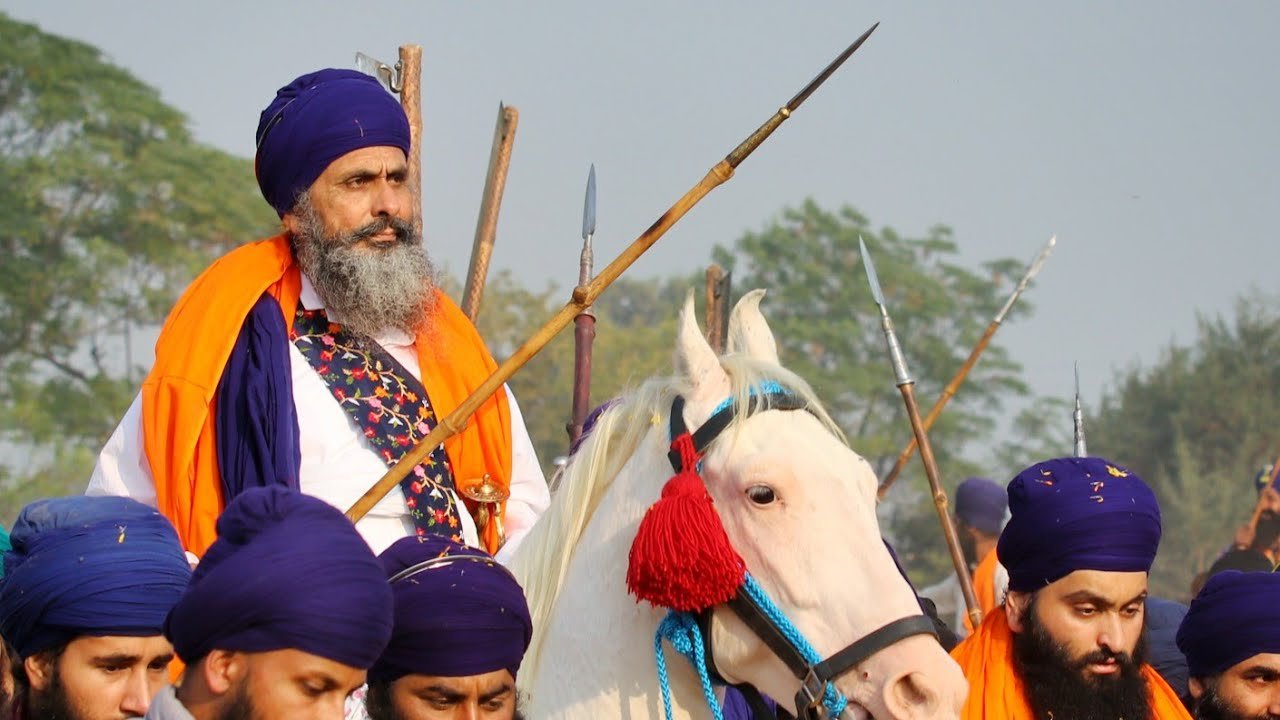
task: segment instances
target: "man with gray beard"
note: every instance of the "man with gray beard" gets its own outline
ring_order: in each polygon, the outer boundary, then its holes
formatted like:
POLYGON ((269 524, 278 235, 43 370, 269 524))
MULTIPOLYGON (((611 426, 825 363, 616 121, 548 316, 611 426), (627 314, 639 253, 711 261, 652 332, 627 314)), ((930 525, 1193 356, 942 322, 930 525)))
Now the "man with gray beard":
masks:
MULTIPOLYGON (((138 396, 102 452, 89 485, 89 494, 128 495, 158 507, 176 526, 187 550, 197 557, 215 540, 214 521, 224 506, 247 488, 278 485, 301 490, 345 510, 479 385, 497 367, 473 325, 440 289, 420 234, 414 231, 417 212, 408 183, 409 127, 401 106, 374 79, 352 71, 330 69, 304 75, 282 88, 260 117, 254 170, 263 196, 282 218, 282 234, 233 249, 198 277, 170 313, 157 343, 155 363, 138 396)), ((506 387, 482 406, 465 428, 419 464, 356 527, 376 553, 405 536, 437 534, 507 557, 550 502, 547 488, 514 397, 506 387)))

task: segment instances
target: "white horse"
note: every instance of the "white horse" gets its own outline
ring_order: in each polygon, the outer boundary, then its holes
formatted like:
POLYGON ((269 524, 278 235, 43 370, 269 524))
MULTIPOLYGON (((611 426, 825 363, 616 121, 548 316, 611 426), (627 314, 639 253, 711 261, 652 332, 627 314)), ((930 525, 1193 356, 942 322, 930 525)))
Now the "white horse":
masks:
MULTIPOLYGON (((779 365, 775 340, 758 308, 764 291, 754 291, 738 302, 731 315, 728 354, 718 358, 697 326, 691 295, 681 315, 675 354, 676 378, 652 379, 603 415, 567 468, 551 508, 515 553, 511 567, 527 591, 536 632, 519 677, 530 704, 529 718, 662 718, 663 704, 654 657, 654 634, 665 612, 629 597, 626 582, 629 550, 643 516, 672 472, 668 459, 670 409, 677 394, 686 398, 684 416, 689 429, 697 429, 726 399, 735 398, 739 413, 729 430, 709 447, 700 472, 729 538, 751 574, 823 659, 895 620, 920 615, 918 603, 881 540, 875 513, 876 476, 867 462, 852 451, 807 384, 779 365), (799 399, 809 412, 745 412, 752 392, 765 384, 799 399)), ((833 681, 849 701, 849 716, 900 719, 957 718, 967 690, 963 675, 932 636, 916 634, 884 647, 833 681)), ((802 682, 736 613, 716 605, 709 622, 714 669, 730 683, 748 683, 797 713, 793 700, 802 682)), ((707 717, 711 715, 696 670, 669 647, 665 647, 675 717, 707 717)))

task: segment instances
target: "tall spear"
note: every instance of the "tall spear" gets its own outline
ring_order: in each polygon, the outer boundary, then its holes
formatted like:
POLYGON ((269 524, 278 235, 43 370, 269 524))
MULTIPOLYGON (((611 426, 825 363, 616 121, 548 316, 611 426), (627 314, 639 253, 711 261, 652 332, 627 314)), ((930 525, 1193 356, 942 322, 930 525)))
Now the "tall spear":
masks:
POLYGON ((1088 457, 1081 401, 1078 363, 1074 363, 1075 401, 1073 415, 1074 453, 1076 457, 1088 457))
POLYGON ((474 240, 461 307, 464 313, 474 323, 478 315, 496 235, 496 228, 518 122, 518 109, 500 103, 491 149, 491 154, 480 206, 474 240))
POLYGON ((728 306, 731 289, 731 272, 726 272, 717 264, 711 264, 706 271, 706 329, 708 342, 718 355, 725 350, 728 322, 728 306))
MULTIPOLYGON (((1048 242, 1028 266, 1026 271, 1001 309, 997 312, 967 358, 949 382, 938 399, 923 420, 926 432, 930 429, 946 405, 955 394, 987 347, 995 333, 1001 326, 1008 313, 1047 260, 1056 243, 1056 236, 1051 236, 1048 242)), ((895 462, 878 489, 878 499, 883 499, 917 448, 917 440, 913 437, 900 453, 895 462)))
POLYGON ((824 82, 861 46, 877 27, 877 22, 846 49, 786 104, 776 112, 705 175, 589 283, 574 290, 570 301, 565 305, 509 357, 456 408, 410 450, 345 513, 354 522, 359 520, 434 448, 462 430, 469 417, 521 367, 540 350, 581 311, 592 304, 598 296, 709 192, 730 179, 739 165, 752 153, 824 82))
POLYGON ((873 260, 860 236, 860 250, 872 294, 881 315, 881 322, 896 379, 896 384, 901 393, 932 491, 935 505, 973 628, 981 624, 981 611, 974 592, 970 575, 948 507, 948 500, 942 485, 938 468, 914 394, 914 381, 910 376, 879 283, 873 260))
MULTIPOLYGON (((585 307, 574 317, 575 331, 575 345, 574 378, 571 419, 567 427, 571 446, 579 440, 590 408, 590 390, 592 354, 596 318, 590 307, 585 307)), ((596 184, 594 163, 590 168, 585 194, 582 227, 583 246, 580 256, 578 287, 585 289, 592 279, 594 262, 593 257, 592 241, 596 226, 596 184)))

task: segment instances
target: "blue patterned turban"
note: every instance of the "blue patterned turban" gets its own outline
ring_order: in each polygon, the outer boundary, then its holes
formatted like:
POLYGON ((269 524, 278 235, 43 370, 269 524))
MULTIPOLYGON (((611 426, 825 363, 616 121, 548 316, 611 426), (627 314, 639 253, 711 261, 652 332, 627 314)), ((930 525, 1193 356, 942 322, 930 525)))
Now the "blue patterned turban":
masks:
POLYGON ((380 556, 395 597, 395 622, 391 643, 368 675, 371 682, 390 682, 409 674, 443 677, 466 677, 506 669, 515 677, 531 639, 532 623, 523 591, 513 576, 486 553, 437 535, 399 539, 380 556))
POLYGON ((380 564, 345 515, 318 499, 280 486, 248 488, 232 501, 217 520, 218 537, 197 566, 188 589, 167 618, 164 629, 179 656, 190 665, 215 649, 249 652, 294 649, 366 670, 382 652, 391 634, 392 597, 380 564))
POLYGON ((1043 461, 1019 473, 1007 487, 1011 517, 997 544, 997 557, 1009 572, 1009 591, 1027 592, 1037 590, 1079 569, 1118 572, 1149 571, 1156 555, 1161 534, 1160 510, 1153 492, 1134 472, 1100 457, 1071 457, 1043 461))
POLYGON ((324 69, 298 78, 278 91, 276 97, 261 114, 256 136, 255 171, 263 197, 282 217, 293 208, 299 195, 308 188, 333 161, 349 152, 366 147, 386 146, 400 148, 407 156, 410 151, 410 129, 403 108, 374 78, 354 70, 324 69))
POLYGON ((0 581, 0 633, 22 658, 62 645, 79 636, 160 636, 165 616, 180 597, 192 572, 171 522, 154 509, 126 497, 77 497, 38 500, 23 508, 12 529, 10 550, 4 554, 4 579, 0 581))
POLYGON ((1262 653, 1280 653, 1280 576, 1274 573, 1225 571, 1211 577, 1193 601, 1177 632, 1176 643, 1186 658, 1190 677, 1210 678, 1255 655, 1262 653))

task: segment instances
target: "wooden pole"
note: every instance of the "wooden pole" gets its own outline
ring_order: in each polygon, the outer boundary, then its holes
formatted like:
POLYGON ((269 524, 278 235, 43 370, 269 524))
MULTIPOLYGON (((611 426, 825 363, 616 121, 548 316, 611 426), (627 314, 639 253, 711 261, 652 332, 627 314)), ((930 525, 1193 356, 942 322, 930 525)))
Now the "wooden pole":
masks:
POLYGON ((401 83, 399 90, 400 99, 408 120, 410 128, 411 151, 408 158, 409 176, 413 197, 415 230, 420 236, 422 229, 421 144, 422 130, 421 103, 421 72, 422 46, 410 44, 399 46, 400 79, 401 83))
POLYGON ((728 318, 728 305, 731 292, 731 272, 725 272, 718 264, 711 264, 706 271, 706 299, 705 322, 708 341, 717 354, 723 354, 727 340, 728 318))
POLYGON ((346 513, 351 522, 358 521, 436 447, 461 431, 472 414, 579 313, 589 307, 597 297, 708 193, 731 178, 737 166, 753 153, 876 29, 878 22, 847 48, 803 89, 717 164, 590 282, 575 288, 570 301, 565 305, 509 357, 452 412, 440 420, 439 424, 410 450, 371 487, 346 513))
POLYGON ((518 109, 500 104, 491 149, 491 153, 478 217, 473 246, 461 308, 467 316, 474 323, 478 315, 496 235, 496 228, 518 123, 518 109))

